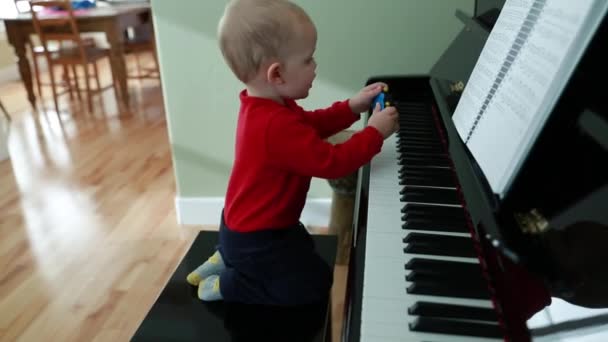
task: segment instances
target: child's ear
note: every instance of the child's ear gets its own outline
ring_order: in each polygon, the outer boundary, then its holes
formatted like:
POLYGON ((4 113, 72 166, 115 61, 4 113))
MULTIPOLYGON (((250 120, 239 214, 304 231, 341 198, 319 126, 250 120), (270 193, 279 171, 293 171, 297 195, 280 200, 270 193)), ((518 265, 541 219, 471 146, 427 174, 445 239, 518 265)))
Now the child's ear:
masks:
POLYGON ((267 72, 267 80, 272 84, 283 84, 284 82, 283 78, 282 77, 282 70, 281 66, 279 62, 274 62, 268 67, 267 72))

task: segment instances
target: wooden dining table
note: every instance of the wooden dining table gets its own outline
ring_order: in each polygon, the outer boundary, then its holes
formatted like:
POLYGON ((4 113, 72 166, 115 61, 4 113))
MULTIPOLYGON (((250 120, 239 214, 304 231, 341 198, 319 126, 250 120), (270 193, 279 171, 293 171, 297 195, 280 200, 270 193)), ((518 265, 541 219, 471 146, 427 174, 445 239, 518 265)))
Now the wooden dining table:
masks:
MULTIPOLYGON (((125 33, 128 28, 147 24, 152 20, 150 4, 145 2, 111 4, 100 1, 95 8, 75 11, 76 22, 81 33, 99 32, 104 33, 108 42, 110 51, 110 63, 118 85, 117 91, 125 105, 129 107, 129 95, 127 81, 127 73, 123 45, 125 38, 125 33)), ((30 42, 29 36, 35 33, 31 13, 18 13, 16 14, 0 14, 0 20, 4 22, 8 41, 14 48, 20 75, 27 91, 29 102, 36 108, 36 97, 34 92, 30 64, 27 57, 26 48, 30 42)))

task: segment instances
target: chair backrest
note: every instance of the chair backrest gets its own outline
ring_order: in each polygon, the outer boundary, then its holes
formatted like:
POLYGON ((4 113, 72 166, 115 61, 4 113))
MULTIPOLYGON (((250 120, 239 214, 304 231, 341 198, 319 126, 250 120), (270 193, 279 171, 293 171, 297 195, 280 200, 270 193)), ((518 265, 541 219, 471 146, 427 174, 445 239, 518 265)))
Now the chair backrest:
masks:
POLYGON ((68 0, 63 1, 59 0, 32 0, 30 2, 33 24, 48 57, 48 46, 49 42, 57 42, 62 45, 65 41, 80 49, 79 53, 84 60, 86 57, 85 50, 70 1, 68 0))

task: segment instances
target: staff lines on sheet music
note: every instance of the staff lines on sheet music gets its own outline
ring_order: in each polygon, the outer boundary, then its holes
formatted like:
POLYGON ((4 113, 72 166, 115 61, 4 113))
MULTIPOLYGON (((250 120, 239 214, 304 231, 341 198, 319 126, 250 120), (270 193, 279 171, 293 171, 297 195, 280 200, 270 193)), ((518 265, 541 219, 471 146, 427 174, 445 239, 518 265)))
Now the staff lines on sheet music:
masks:
POLYGON ((527 39, 537 22, 541 14, 546 3, 546 0, 534 0, 534 1, 527 14, 512 44, 511 48, 508 52, 505 60, 490 90, 469 131, 465 140, 465 144, 469 142, 473 133, 495 94, 498 90, 501 83, 519 54, 521 47, 525 44, 527 39))

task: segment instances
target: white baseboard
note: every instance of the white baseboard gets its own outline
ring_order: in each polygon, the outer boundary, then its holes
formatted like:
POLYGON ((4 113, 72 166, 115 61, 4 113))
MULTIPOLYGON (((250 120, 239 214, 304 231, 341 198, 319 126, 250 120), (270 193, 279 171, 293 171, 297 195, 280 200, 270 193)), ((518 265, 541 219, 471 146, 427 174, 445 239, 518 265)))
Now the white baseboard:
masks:
MULTIPOLYGON (((178 223, 181 225, 219 225, 221 212, 224 205, 224 197, 176 197, 176 208, 178 223)), ((307 226, 326 227, 329 222, 331 202, 331 198, 317 198, 313 199, 308 199, 303 210, 300 220, 303 224, 307 226)))
POLYGON ((20 75, 16 64, 12 64, 0 69, 0 83, 15 81, 20 79, 20 75))

